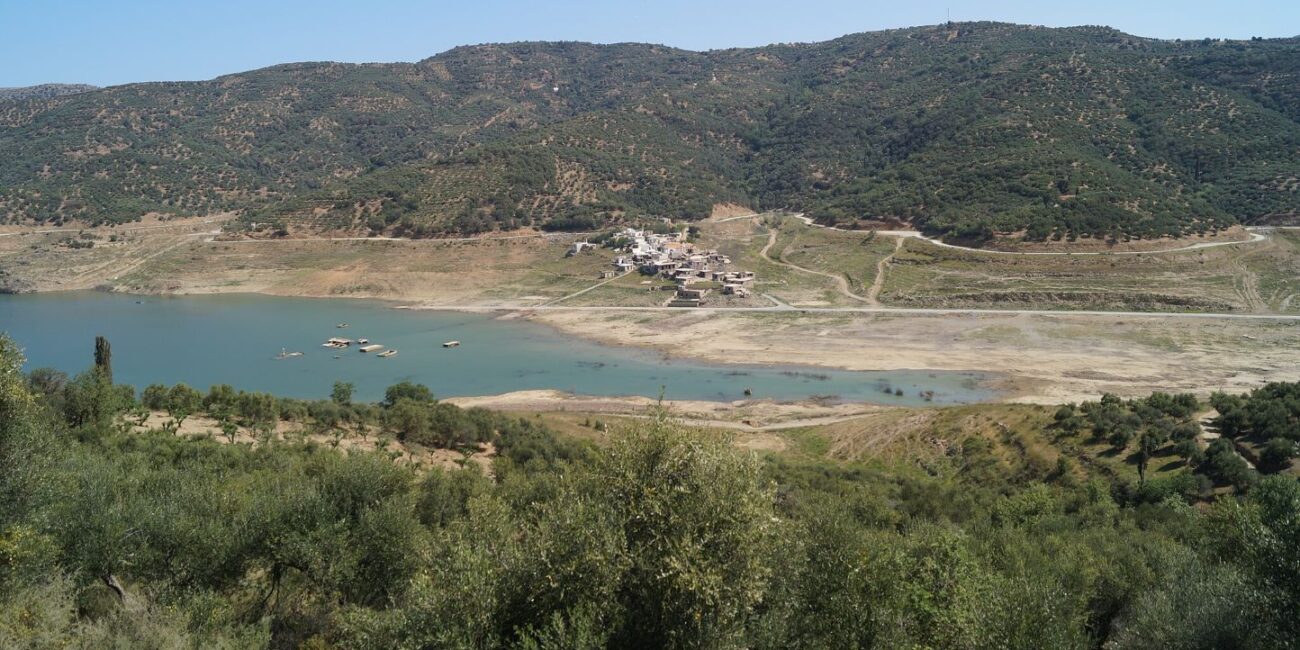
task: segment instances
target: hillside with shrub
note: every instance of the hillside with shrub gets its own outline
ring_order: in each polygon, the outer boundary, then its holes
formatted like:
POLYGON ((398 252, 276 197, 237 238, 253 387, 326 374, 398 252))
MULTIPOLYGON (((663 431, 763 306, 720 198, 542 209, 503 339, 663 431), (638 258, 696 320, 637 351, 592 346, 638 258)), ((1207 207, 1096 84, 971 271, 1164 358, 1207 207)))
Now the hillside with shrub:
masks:
MULTIPOLYGON (((1199 405, 1194 397, 1163 395, 1062 407, 1045 431, 1018 430, 958 439, 939 455, 838 459, 801 452, 760 454, 738 449, 716 433, 687 429, 654 410, 594 442, 562 437, 535 420, 441 403, 423 385, 398 383, 375 404, 353 403, 349 385, 337 384, 329 398, 304 402, 214 385, 206 394, 183 385, 134 388, 114 383, 108 344, 97 342, 94 366, 74 377, 41 368, 25 374, 15 344, 0 335, 0 648, 266 648, 1291 648, 1300 632, 1300 485, 1284 466, 1223 476, 1216 445, 1188 460, 1217 487, 1212 493, 1186 472, 1134 484, 1097 461, 1032 462, 1029 446, 1050 438, 1067 453, 1079 434, 1102 437, 1121 450, 1136 445, 1139 463, 1183 435, 1199 405), (490 443, 499 451, 488 467, 439 468, 399 462, 394 451, 321 444, 321 435, 340 431, 444 448, 490 443), (204 413, 222 430, 180 435, 179 423, 204 413), (170 415, 161 429, 132 426, 141 409, 170 415), (276 436, 291 422, 303 435, 276 436)), ((1298 438, 1296 385, 1272 384, 1245 396, 1216 395, 1227 431, 1293 442, 1298 438)))
POLYGON ((249 230, 295 228, 432 236, 523 227, 581 230, 604 224, 661 217, 702 218, 719 202, 804 211, 823 223, 907 222, 932 234, 975 242, 996 235, 1043 239, 1154 237, 1209 232, 1240 222, 1287 220, 1300 211, 1300 40, 1167 41, 1142 38, 1099 27, 1052 29, 993 23, 963 23, 858 34, 820 43, 697 52, 645 44, 523 43, 460 47, 416 63, 371 64, 297 63, 188 83, 143 83, 0 104, 0 218, 12 222, 124 223, 147 213, 195 215, 235 211, 249 230))
POLYGON ((0 102, 29 100, 30 99, 45 99, 94 90, 98 87, 84 84, 61 84, 53 83, 22 87, 8 87, 0 88, 0 102))

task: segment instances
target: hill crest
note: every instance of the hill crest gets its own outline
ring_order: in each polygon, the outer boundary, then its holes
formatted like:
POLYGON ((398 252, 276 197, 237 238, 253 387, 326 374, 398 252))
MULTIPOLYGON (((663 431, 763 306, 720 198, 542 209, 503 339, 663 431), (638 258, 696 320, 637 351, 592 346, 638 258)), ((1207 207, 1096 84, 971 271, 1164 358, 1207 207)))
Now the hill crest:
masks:
POLYGON ((14 154, 0 162, 0 217, 12 221, 125 222, 149 211, 187 215, 235 210, 250 224, 429 236, 525 226, 581 229, 652 217, 701 218, 718 202, 803 210, 825 223, 864 224, 878 218, 909 221, 928 232, 975 242, 1000 233, 1030 238, 1151 237, 1214 230, 1233 223, 1300 213, 1300 43, 1295 39, 1179 42, 1140 38, 1102 27, 1041 28, 995 23, 956 23, 850 35, 823 42, 695 52, 658 45, 537 42, 461 46, 414 63, 341 64, 325 62, 285 64, 201 82, 137 84, 0 105, 0 146, 14 154))

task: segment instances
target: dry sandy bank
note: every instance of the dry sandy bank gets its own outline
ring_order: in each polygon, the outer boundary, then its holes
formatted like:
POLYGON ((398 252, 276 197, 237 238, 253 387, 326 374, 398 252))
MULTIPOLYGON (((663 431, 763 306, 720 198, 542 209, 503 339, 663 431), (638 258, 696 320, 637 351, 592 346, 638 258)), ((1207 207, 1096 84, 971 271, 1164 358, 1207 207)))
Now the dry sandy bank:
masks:
POLYGON ((1105 391, 1133 397, 1159 390, 1205 394, 1217 390, 1244 392, 1270 381, 1300 381, 1300 323, 1163 318, 1157 316, 1097 316, 991 314, 949 315, 650 312, 542 311, 527 317, 573 334, 612 344, 650 346, 668 355, 728 362, 808 364, 856 370, 924 369, 975 370, 1002 373, 1011 402, 1052 403, 1093 399, 1105 391))

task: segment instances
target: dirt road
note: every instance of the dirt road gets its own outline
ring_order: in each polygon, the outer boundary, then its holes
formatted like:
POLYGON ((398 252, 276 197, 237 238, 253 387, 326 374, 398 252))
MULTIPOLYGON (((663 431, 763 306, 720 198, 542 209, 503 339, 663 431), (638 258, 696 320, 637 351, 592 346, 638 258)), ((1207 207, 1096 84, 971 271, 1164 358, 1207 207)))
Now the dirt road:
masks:
MULTIPOLYGON (((147 231, 152 230, 187 227, 193 224, 185 221, 167 222, 144 226, 120 226, 115 228, 101 229, 106 234, 125 232, 147 231)), ((96 228, 50 228, 44 229, 21 230, 10 232, 0 232, 0 237, 9 237, 63 233, 76 234, 89 231, 94 232, 96 228)), ((206 224, 221 220, 216 218, 203 218, 200 223, 206 224)), ((216 234, 221 231, 216 231, 209 234, 216 234)))
POLYGON ((600 287, 622 278, 632 273, 634 271, 627 271, 625 272, 586 288, 539 305, 542 307, 550 306, 569 299, 582 295, 600 287))
MULTIPOLYGON (((1241 241, 1204 242, 1177 248, 1139 251, 1003 251, 968 247, 946 243, 926 236, 919 231, 901 230, 881 230, 873 231, 882 236, 920 239, 940 247, 981 254, 1035 256, 1095 256, 1118 255, 1146 255, 1182 252, 1227 246, 1257 243, 1269 238, 1259 230, 1268 231, 1269 227, 1259 229, 1248 228, 1250 239, 1241 241)), ((810 218, 802 214, 790 215, 809 226, 844 232, 859 232, 857 231, 818 224, 810 218)))
MULTIPOLYGON (((221 244, 263 244, 286 243, 315 242, 343 242, 364 241, 387 242, 436 243, 454 243, 465 242, 486 243, 511 240, 575 237, 589 236, 598 233, 594 232, 564 232, 498 236, 481 236, 454 238, 411 238, 382 236, 364 237, 322 237, 221 240, 221 244)), ((214 236, 206 241, 216 241, 214 236)))
POLYGON ((796 271, 828 278, 834 281, 840 293, 852 299, 869 304, 877 304, 872 299, 858 295, 852 292, 848 280, 842 275, 827 273, 803 267, 787 262, 779 256, 775 259, 769 256, 769 251, 776 244, 778 231, 772 228, 769 232, 769 238, 767 243, 759 252, 760 257, 773 264, 786 267, 796 271))
POLYGON ((867 298, 872 305, 879 306, 878 296, 884 285, 886 275, 886 271, 893 258, 902 250, 905 240, 904 238, 896 238, 894 250, 888 255, 880 260, 877 265, 877 272, 872 284, 867 294, 867 298))

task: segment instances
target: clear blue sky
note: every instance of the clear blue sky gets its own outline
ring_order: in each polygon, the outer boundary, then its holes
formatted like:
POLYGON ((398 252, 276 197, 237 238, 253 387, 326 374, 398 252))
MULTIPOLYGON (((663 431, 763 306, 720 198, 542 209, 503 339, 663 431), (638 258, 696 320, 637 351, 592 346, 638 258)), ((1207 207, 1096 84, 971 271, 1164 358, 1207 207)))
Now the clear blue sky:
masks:
POLYGON ((329 60, 355 62, 419 60, 460 44, 525 40, 578 40, 600 42, 652 42, 699 50, 784 42, 824 40, 848 33, 943 22, 951 14, 952 20, 991 20, 1059 26, 1102 23, 1136 35, 1165 38, 1233 38, 1294 36, 1300 33, 1300 0, 1072 0, 1014 0, 976 2, 969 0, 619 0, 453 0, 447 1, 375 0, 0 0, 0 86, 19 86, 50 82, 110 84, 157 80, 195 80, 290 61, 329 60))

